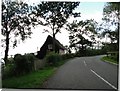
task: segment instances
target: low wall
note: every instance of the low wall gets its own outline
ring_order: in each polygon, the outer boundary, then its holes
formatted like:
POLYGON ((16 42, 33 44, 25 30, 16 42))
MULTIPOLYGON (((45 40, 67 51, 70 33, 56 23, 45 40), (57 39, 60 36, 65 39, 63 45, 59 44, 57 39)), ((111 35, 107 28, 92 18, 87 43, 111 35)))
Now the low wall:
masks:
POLYGON ((35 60, 34 63, 34 69, 36 70, 40 69, 44 67, 46 63, 45 60, 42 60, 38 59, 40 60, 35 60))

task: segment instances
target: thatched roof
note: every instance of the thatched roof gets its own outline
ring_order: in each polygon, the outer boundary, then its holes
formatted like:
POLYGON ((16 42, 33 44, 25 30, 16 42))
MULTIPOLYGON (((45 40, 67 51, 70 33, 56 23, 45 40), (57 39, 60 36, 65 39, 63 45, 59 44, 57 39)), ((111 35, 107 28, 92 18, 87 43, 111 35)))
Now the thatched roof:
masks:
MULTIPOLYGON (((43 46, 47 44, 51 44, 49 43, 53 44, 53 37, 49 35, 48 36, 44 44, 43 45, 43 46)), ((55 40, 55 46, 59 47, 59 49, 61 49, 65 50, 65 48, 56 38, 55 40)))
MULTIPOLYGON (((38 51, 37 57, 41 59, 45 57, 46 54, 48 49, 48 45, 51 44, 53 45, 53 36, 52 38, 49 34, 48 36, 42 47, 41 46, 40 51, 38 51)), ((55 40, 55 51, 58 52, 59 52, 59 49, 65 50, 66 49, 56 38, 55 40)), ((53 51, 53 50, 54 49, 50 50, 53 51)))

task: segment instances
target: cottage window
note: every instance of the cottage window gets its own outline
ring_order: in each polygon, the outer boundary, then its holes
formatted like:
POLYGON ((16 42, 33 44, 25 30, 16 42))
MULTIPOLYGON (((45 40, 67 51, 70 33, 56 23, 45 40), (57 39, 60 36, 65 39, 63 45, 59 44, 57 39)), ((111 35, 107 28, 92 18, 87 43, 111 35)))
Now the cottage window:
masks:
POLYGON ((52 49, 52 44, 49 44, 48 47, 49 50, 52 49))

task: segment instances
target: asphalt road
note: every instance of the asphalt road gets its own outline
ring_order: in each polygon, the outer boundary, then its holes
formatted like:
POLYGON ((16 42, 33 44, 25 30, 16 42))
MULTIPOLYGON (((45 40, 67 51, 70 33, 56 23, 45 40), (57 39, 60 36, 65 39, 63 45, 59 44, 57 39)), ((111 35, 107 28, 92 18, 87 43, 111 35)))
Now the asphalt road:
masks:
POLYGON ((92 57, 77 57, 71 60, 70 60, 60 67, 56 72, 49 80, 45 82, 43 88, 52 89, 71 89, 94 90, 113 90, 118 89, 118 66, 108 63, 102 61, 99 59, 103 56, 94 56, 92 57))

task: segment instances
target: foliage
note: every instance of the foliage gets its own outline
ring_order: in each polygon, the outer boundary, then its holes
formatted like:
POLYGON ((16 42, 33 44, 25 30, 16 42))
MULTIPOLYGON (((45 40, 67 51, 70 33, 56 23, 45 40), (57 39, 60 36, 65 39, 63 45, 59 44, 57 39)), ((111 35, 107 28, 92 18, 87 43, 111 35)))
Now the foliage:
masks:
POLYGON ((14 58, 15 64, 15 71, 16 75, 20 75, 25 73, 25 71, 26 73, 28 69, 25 67, 27 67, 27 63, 28 63, 26 59, 24 58, 26 57, 20 54, 16 54, 14 58))
POLYGON ((119 63, 119 58, 118 60, 117 56, 105 56, 101 58, 101 60, 114 63, 117 64, 119 63))
POLYGON ((15 58, 11 57, 9 58, 8 59, 8 64, 13 64, 14 63, 14 59, 15 58))
MULTIPOLYGON (((39 4, 38 5, 32 13, 33 13, 35 18, 36 16, 38 20, 35 21, 39 22, 37 23, 48 27, 53 31, 51 33, 50 30, 45 29, 45 32, 48 32, 52 34, 54 39, 55 39, 55 35, 59 32, 61 32, 60 30, 67 21, 68 18, 73 15, 75 17, 79 16, 80 13, 73 12, 75 8, 79 5, 79 2, 52 2, 44 1, 46 2, 42 2, 39 4), (40 19, 42 18, 43 20, 40 19)), ((55 41, 53 41, 53 50, 55 50, 55 41)))
POLYGON ((23 75, 30 72, 34 70, 34 60, 36 59, 34 55, 30 54, 20 55, 22 54, 16 54, 14 57, 14 59, 12 59, 12 62, 10 62, 6 65, 2 75, 3 75, 3 79, 9 78, 10 77, 23 75))
POLYGON ((6 79, 5 78, 2 82, 2 88, 40 88, 47 79, 54 73, 55 69, 52 67, 47 67, 42 70, 39 70, 35 72, 33 72, 29 74, 18 77, 14 77, 6 79))
POLYGON ((82 21, 76 22, 78 21, 73 21, 72 23, 68 23, 67 26, 67 28, 65 28, 69 31, 70 37, 69 35, 70 43, 70 47, 74 47, 76 51, 85 49, 87 46, 92 46, 92 43, 96 42, 95 41, 95 36, 97 33, 96 29, 97 27, 97 22, 96 22, 93 20, 84 20, 86 21, 82 21), (91 42, 83 37, 83 35, 85 35, 89 37, 93 42, 91 42))
POLYGON ((16 75, 21 75, 22 74, 31 72, 34 68, 34 62, 35 58, 34 55, 30 54, 20 55, 21 54, 16 54, 14 58, 15 63, 15 67, 16 75))
POLYGON ((47 54, 45 58, 46 62, 47 60, 48 65, 50 65, 57 66, 58 62, 62 60, 62 58, 59 54, 52 52, 51 52, 47 54))
POLYGON ((118 51, 118 47, 119 48, 117 43, 106 43, 102 44, 105 45, 101 48, 107 52, 114 51, 118 51))
POLYGON ((37 59, 33 54, 26 54, 24 55, 25 57, 28 62, 28 64, 27 64, 30 71, 33 70, 34 70, 34 60, 37 59))
POLYGON ((102 30, 101 36, 103 37, 110 38, 110 43, 103 43, 103 45, 104 45, 102 49, 103 49, 107 52, 108 51, 118 51, 119 49, 119 26, 120 22, 119 24, 120 18, 119 19, 120 11, 120 2, 107 2, 105 6, 104 5, 103 14, 103 22, 100 27, 101 32, 102 30))
POLYGON ((66 54, 62 55, 62 59, 65 60, 72 58, 76 57, 75 56, 75 54, 71 53, 70 54, 66 54))
POLYGON ((66 49, 66 53, 71 53, 71 49, 70 46, 66 45, 65 47, 66 49))
POLYGON ((90 56, 100 55, 107 54, 103 51, 105 50, 99 49, 92 49, 94 50, 88 49, 86 52, 86 57, 87 55, 90 56))
POLYGON ((2 79, 5 79, 11 77, 15 75, 15 65, 13 64, 7 64, 4 69, 2 73, 2 79))
POLYGON ((118 44, 119 38, 119 27, 118 27, 120 23, 119 24, 120 18, 119 19, 120 11, 119 13, 120 9, 120 2, 109 2, 107 3, 106 4, 103 10, 103 24, 101 26, 103 27, 101 28, 103 31, 102 35, 105 36, 107 34, 109 35, 107 36, 111 39, 111 43, 114 43, 116 40, 118 44))
POLYGON ((75 53, 75 56, 79 57, 86 56, 93 56, 106 54, 106 52, 104 50, 100 49, 87 49, 83 51, 79 51, 75 53))
POLYGON ((107 3, 106 4, 103 10, 103 16, 104 16, 103 20, 105 20, 108 24, 108 22, 112 24, 113 25, 119 26, 118 25, 120 18, 119 19, 120 11, 119 13, 120 9, 120 2, 109 2, 107 3))
POLYGON ((6 38, 1 40, 5 43, 5 58, 4 56, 5 63, 7 63, 8 55, 8 54, 10 43, 13 43, 13 47, 16 47, 18 43, 18 42, 20 38, 23 42, 26 38, 29 38, 32 33, 31 30, 30 26, 31 22, 31 21, 28 15, 29 10, 29 6, 25 3, 21 2, 20 3, 13 1, 10 0, 6 1, 2 1, 2 23, 1 34, 6 38))

